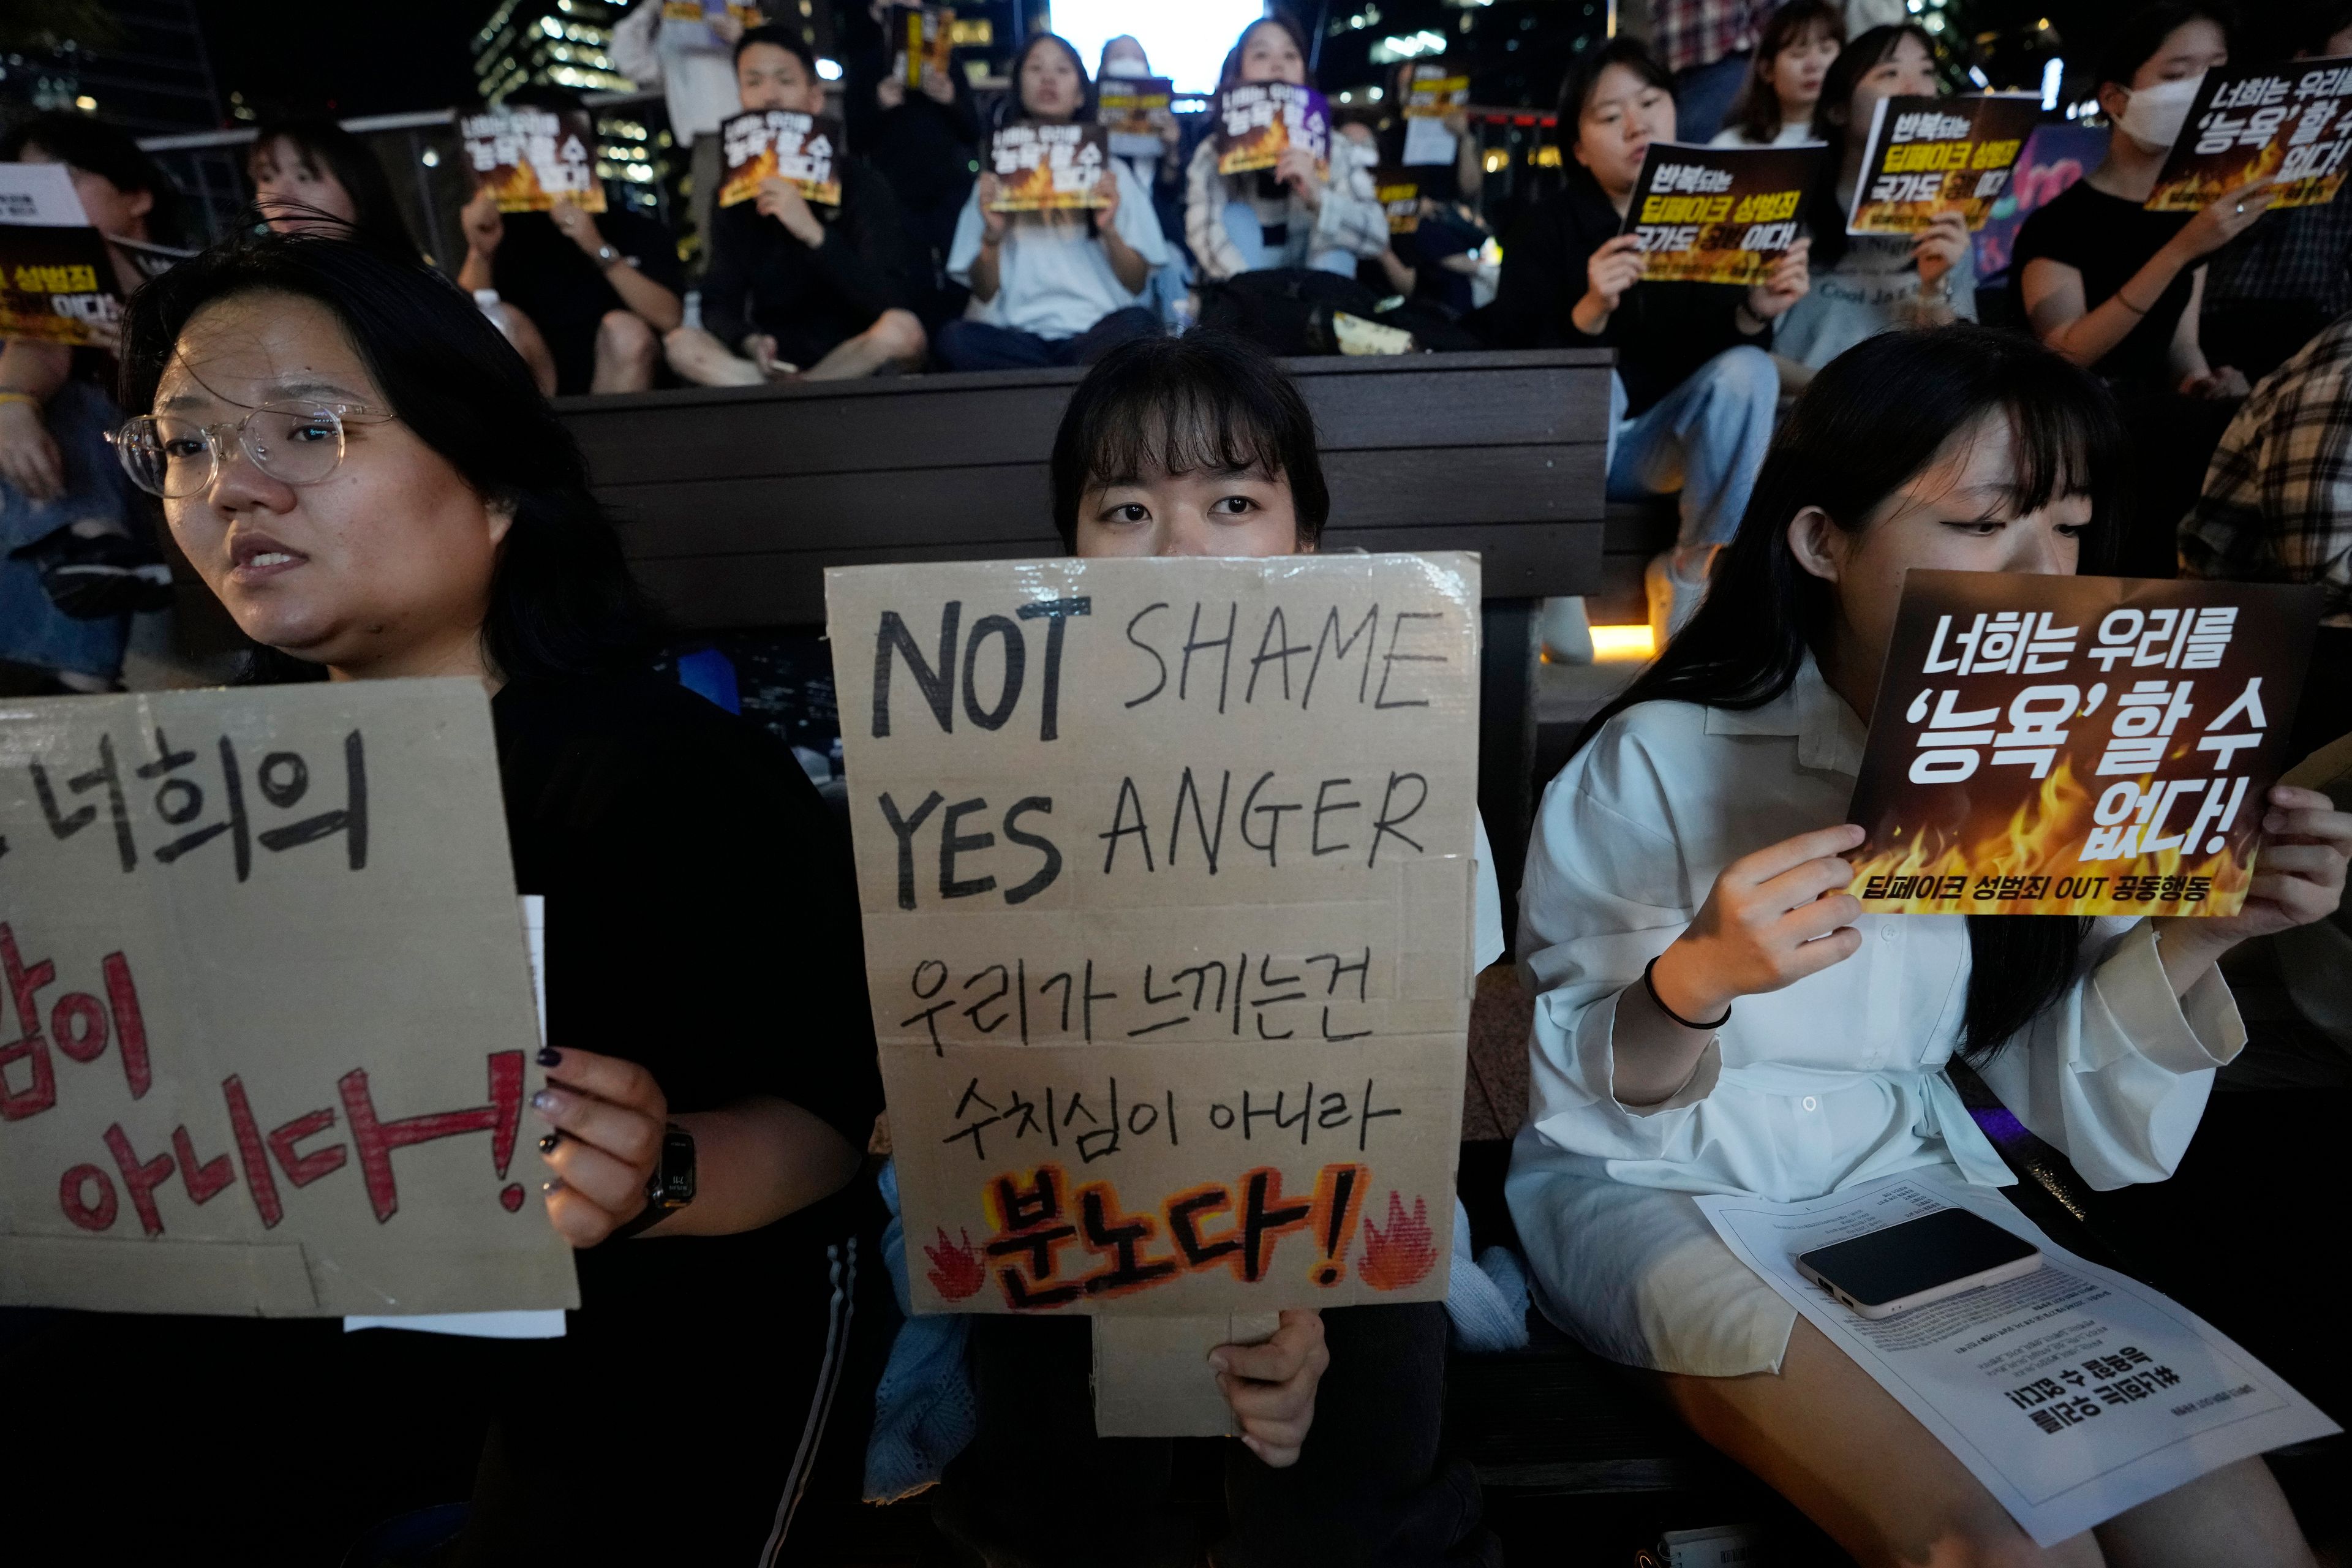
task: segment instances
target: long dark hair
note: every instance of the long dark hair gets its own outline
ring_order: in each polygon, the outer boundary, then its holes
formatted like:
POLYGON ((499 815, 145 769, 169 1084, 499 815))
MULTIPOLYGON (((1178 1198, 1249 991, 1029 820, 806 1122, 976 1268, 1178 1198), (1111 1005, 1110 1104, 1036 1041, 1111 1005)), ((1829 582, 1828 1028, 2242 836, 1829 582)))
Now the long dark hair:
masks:
POLYGON ((2128 89, 2139 68, 2157 54, 2171 33, 2193 21, 2209 21, 2221 29, 2226 40, 2235 40, 2238 19, 2235 8, 2218 0, 2159 0, 2125 16, 2104 38, 2093 58, 2094 86, 2114 83, 2128 89))
POLYGON ((1828 0, 1788 0, 1767 19, 1755 47, 1748 68, 1725 118, 1727 125, 1742 131, 1752 143, 1769 143, 1783 128, 1780 100, 1771 76, 1780 54, 1803 41, 1816 28, 1844 44, 1844 25, 1841 7, 1828 0))
POLYGON ((0 133, 0 162, 18 161, 26 146, 37 148, 60 163, 101 176, 121 192, 147 192, 152 201, 144 219, 149 242, 169 246, 180 244, 184 235, 183 203, 177 188, 146 152, 124 131, 80 113, 55 110, 37 114, 0 133))
POLYGON ((1858 141, 1867 136, 1869 126, 1848 124, 1853 96, 1861 78, 1890 58, 1905 37, 1918 42, 1933 60, 1937 57, 1934 37, 1916 23, 1873 26, 1846 43, 1825 74, 1822 96, 1816 104, 1812 126, 1814 137, 1840 150, 1840 157, 1827 159, 1819 184, 1810 199, 1811 265, 1824 271, 1836 268, 1852 244, 1845 231, 1845 213, 1839 201, 1837 186, 1846 137, 1858 141))
POLYGON ((267 153, 278 157, 279 142, 313 172, 329 174, 351 198, 354 208, 350 226, 369 240, 390 248, 404 259, 418 260, 418 253, 383 165, 362 140, 330 119, 291 118, 267 122, 257 133, 248 163, 267 153))
MULTIPOLYGON (((525 363, 467 296, 433 270, 393 258, 373 244, 306 235, 268 233, 214 247, 152 281, 131 297, 122 323, 121 401, 131 415, 152 410, 159 381, 190 321, 207 305, 238 295, 270 292, 314 300, 334 313, 395 416, 486 499, 514 510, 494 569, 481 638, 489 665, 507 679, 614 674, 641 663, 653 645, 656 625, 626 565, 612 524, 589 489, 585 463, 573 437, 539 393, 525 363)), ((321 679, 321 667, 266 647, 254 655, 247 679, 264 681, 321 679)))
MULTIPOLYGON (((1878 335, 1851 349, 1820 371, 1773 441, 1737 535, 1718 561, 1707 595, 1692 619, 1622 695, 1601 710, 1577 737, 1579 750, 1615 714, 1642 701, 1675 700, 1744 711, 1774 701, 1790 689, 1807 657, 1824 657, 1837 609, 1832 588, 1798 563, 1786 539, 1791 521, 1806 507, 1820 507, 1839 529, 1857 533, 1885 498, 1931 465, 1947 439, 1988 416, 2004 416, 2012 436, 2016 481, 2010 506, 2021 515, 2065 494, 2087 494, 2094 509, 2081 545, 2080 571, 2105 571, 2115 553, 2124 432, 2110 395, 2088 373, 2021 336, 1958 324, 1878 335)), ((1981 1063, 2056 1000, 2075 976, 2085 922, 2074 917, 1969 917, 1972 959, 1962 1044, 1965 1059, 1981 1063)))
POLYGON ((1276 11, 1252 21, 1244 28, 1220 67, 1220 89, 1238 84, 1244 53, 1250 35, 1262 26, 1274 26, 1289 35, 1302 61, 1304 85, 1312 89, 1318 86, 1312 64, 1313 54, 1307 39, 1300 25, 1287 14, 1276 11))
POLYGON ((1031 113, 1022 94, 1021 71, 1030 55, 1042 46, 1057 46, 1067 57, 1081 84, 1081 100, 1073 116, 1073 123, 1092 123, 1096 111, 1096 89, 1084 60, 1072 44, 1055 33, 1039 32, 1028 37, 1012 62, 1010 89, 1004 100, 1003 118, 1008 121, 1027 118, 1031 113))

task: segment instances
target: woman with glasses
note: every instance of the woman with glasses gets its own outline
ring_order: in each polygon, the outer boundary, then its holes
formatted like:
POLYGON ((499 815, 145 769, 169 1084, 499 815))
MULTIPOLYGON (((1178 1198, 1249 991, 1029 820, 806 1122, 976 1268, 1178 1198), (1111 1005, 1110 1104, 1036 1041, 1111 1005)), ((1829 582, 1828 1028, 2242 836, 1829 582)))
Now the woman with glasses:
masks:
MULTIPOLYGON (((588 492, 582 457, 513 353, 463 294, 435 275, 353 241, 273 234, 196 258, 134 299, 125 322, 122 466, 156 496, 184 555, 258 648, 254 681, 467 677, 491 694, 517 888, 546 898, 547 1091, 533 1100, 551 1223, 578 1250, 583 1305, 558 1341, 475 1342, 379 1331, 347 1338, 324 1325, 85 1319, 47 1408, 9 1396, 70 1455, 73 1426, 123 1408, 200 1412, 207 1426, 153 1482, 185 1498, 148 1500, 178 1545, 299 1536, 311 1561, 334 1561, 357 1520, 400 1511, 392 1477, 419 1490, 480 1473, 459 1562, 752 1562, 781 1552, 837 1381, 856 1270, 856 1175, 880 1100, 846 849, 814 788, 781 743, 646 668, 649 630, 612 529, 588 492), (331 1441, 290 1445, 272 1424, 340 1408, 331 1441)), ((90 1508, 82 1529, 135 1531, 129 1510, 90 1508)), ((238 1561, 282 1560, 253 1546, 238 1561)))

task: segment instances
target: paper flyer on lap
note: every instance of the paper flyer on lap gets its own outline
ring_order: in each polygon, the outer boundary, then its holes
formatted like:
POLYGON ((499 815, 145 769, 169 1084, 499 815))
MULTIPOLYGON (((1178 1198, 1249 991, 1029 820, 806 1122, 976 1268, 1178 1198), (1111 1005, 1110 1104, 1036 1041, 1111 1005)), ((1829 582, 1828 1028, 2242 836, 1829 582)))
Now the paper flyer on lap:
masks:
POLYGON ((2145 207, 2155 211, 2196 212, 2228 191, 2259 179, 2273 182, 2272 211, 2333 201, 2346 180, 2352 146, 2352 58, 2294 60, 2263 67, 2227 66, 2208 71, 2145 207))
POLYGON ((1942 211, 1959 210, 1970 230, 1980 229, 2007 189, 2011 173, 2042 110, 2035 94, 1988 94, 1949 98, 1895 98, 1880 100, 1874 112, 1848 229, 1849 234, 1912 234, 1923 229, 1942 211))
POLYGON ((374 681, 0 702, 0 963, 8 994, 0 1025, 0 1304, 268 1316, 395 1315, 560 1309, 578 1304, 572 1255, 548 1223, 523 1116, 541 1080, 525 920, 515 895, 488 700, 478 681, 374 681))
POLYGON ((1803 202, 1831 155, 1822 144, 1767 148, 1717 148, 1658 142, 1650 146, 1629 207, 1626 231, 1639 238, 1647 279, 1754 285, 1801 236, 1803 202))
POLYGON ((1471 980, 1479 580, 1475 556, 1441 554, 1197 560, 1048 561, 833 569, 826 578, 867 956, 916 1311, 1120 1313, 1190 1317, 1444 1298, 1471 980))
POLYGON ((2316 625, 2322 591, 2312 585, 1913 570, 1907 573, 1848 818, 1870 835, 1850 857, 1864 908, 1881 913, 2232 915, 2254 875, 2266 795, 2292 759, 2284 755, 2316 625))
POLYGON ((1934 1169, 1895 1175, 1805 1203, 1781 1204, 1747 1196, 1699 1195, 1696 1202, 1731 1250, 1904 1406, 1984 1485, 2040 1546, 2050 1547, 2198 1477, 2244 1458, 2340 1430, 2300 1394, 2210 1325, 2148 1287, 2071 1255, 2053 1244, 1993 1188, 1972 1187, 1934 1169), (1861 1318, 1796 1272, 1796 1256, 1950 1206, 1969 1209, 2039 1247, 2043 1266, 2021 1278, 1876 1321, 1861 1318))

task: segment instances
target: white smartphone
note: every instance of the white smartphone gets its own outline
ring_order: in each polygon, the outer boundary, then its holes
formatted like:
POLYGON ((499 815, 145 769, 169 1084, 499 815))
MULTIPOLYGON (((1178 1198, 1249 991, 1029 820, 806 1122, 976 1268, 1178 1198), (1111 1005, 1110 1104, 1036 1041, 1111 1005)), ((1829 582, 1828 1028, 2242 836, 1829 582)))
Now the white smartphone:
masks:
POLYGON ((1948 1208, 1803 1254, 1795 1259, 1799 1272, 1865 1319, 1882 1319, 1962 1293, 2019 1278, 2042 1266, 2042 1255, 2032 1245, 1967 1209, 1948 1208))

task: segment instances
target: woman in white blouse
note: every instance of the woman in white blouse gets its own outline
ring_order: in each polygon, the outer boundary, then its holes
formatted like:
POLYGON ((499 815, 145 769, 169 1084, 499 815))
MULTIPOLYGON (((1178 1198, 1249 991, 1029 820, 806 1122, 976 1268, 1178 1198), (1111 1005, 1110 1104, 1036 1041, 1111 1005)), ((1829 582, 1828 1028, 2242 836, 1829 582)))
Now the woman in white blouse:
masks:
POLYGON ((2042 1552, 1956 1458, 1727 1249, 1685 1194, 1714 1191, 1798 1201, 1905 1169, 1947 1166, 1980 1184, 2011 1179, 1942 1071, 1958 1054, 2099 1188, 2167 1177, 2195 1131, 2213 1075, 2245 1038, 2215 958, 2239 941, 2319 919, 2341 899, 2352 821, 2314 791, 2273 791, 2260 870, 2242 914, 2227 919, 1867 918, 1845 889, 1861 830, 1843 824, 1905 570, 2098 571, 2109 546, 2121 430, 2101 389, 2064 362, 2020 340, 1962 326, 1873 338, 1823 370, 1780 433, 1703 608, 1659 661, 1592 729, 1546 794, 1526 873, 1519 951, 1536 991, 1531 1123, 1516 1148, 1507 1193, 1547 1314, 1603 1356, 1662 1373, 1667 1394, 1697 1431, 1784 1492, 1864 1563, 2308 1564, 2312 1559, 2269 1472, 2252 1460, 2213 1473, 2042 1552))

